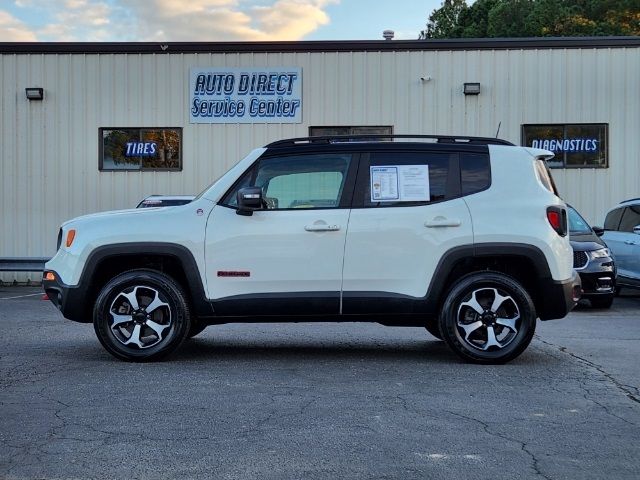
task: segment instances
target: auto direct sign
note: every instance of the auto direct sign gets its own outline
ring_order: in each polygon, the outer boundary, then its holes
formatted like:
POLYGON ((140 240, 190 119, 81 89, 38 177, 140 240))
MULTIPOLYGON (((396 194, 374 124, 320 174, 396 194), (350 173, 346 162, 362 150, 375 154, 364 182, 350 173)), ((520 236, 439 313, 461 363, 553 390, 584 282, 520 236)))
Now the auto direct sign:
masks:
POLYGON ((302 71, 300 67, 291 67, 273 68, 191 68, 190 73, 190 123, 302 123, 302 71))

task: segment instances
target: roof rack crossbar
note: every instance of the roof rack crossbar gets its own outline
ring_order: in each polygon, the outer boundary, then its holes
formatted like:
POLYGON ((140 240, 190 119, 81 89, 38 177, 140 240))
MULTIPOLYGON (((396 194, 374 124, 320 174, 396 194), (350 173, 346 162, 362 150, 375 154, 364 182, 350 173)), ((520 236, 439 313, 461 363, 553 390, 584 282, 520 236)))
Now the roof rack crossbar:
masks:
POLYGON ((349 142, 355 141, 368 142, 374 140, 413 139, 426 139, 435 140, 435 143, 465 144, 484 145, 504 145, 513 146, 514 144, 508 141, 498 138, 467 136, 437 135, 383 134, 361 134, 357 135, 345 135, 323 136, 302 137, 279 140, 268 144, 264 147, 269 148, 323 143, 327 144, 349 142))

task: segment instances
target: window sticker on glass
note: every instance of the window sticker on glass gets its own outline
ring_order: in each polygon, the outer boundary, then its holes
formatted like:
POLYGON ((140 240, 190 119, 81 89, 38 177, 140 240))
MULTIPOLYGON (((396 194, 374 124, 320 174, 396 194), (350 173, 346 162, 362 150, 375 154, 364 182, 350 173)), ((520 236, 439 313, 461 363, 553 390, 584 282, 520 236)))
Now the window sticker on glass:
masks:
POLYGON ((377 166, 373 167, 370 167, 371 189, 371 202, 384 201, 395 201, 399 200, 398 175, 398 167, 377 166))
POLYGON ((399 165, 397 166, 380 166, 370 167, 371 189, 371 202, 396 201, 417 202, 430 201, 430 194, 428 165, 399 165))

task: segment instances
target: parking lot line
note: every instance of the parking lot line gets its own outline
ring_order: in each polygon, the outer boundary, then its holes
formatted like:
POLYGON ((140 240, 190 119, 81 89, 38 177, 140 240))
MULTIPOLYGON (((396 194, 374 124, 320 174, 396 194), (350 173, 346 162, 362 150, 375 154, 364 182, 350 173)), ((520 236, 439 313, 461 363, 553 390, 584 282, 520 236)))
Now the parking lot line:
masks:
POLYGON ((39 295, 43 295, 42 291, 38 293, 23 295, 16 296, 10 297, 0 298, 0 300, 6 300, 22 298, 27 297, 35 296, 39 295))

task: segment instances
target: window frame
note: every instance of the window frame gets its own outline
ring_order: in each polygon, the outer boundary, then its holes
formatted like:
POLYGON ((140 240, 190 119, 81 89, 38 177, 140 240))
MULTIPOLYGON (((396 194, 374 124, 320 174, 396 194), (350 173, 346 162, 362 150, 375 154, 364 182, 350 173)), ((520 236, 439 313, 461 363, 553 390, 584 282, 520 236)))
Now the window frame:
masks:
MULTIPOLYGON (((563 152, 562 161, 563 165, 557 166, 547 164, 548 168, 553 169, 605 169, 609 168, 609 123, 597 122, 590 122, 584 123, 579 122, 575 123, 535 123, 521 124, 521 145, 528 148, 534 148, 525 144, 525 127, 563 127, 563 135, 566 139, 566 131, 568 127, 595 126, 600 126, 604 127, 604 136, 606 144, 606 148, 604 152, 605 156, 605 161, 603 165, 567 165, 567 161, 566 158, 567 152, 563 152)), ((554 154, 554 161, 558 159, 554 154)))
POLYGON ((183 169, 183 127, 130 127, 99 127, 99 139, 98 143, 99 151, 99 159, 98 168, 99 172, 159 172, 181 172, 183 169), (179 134, 179 167, 161 168, 146 168, 140 165, 140 168, 120 168, 116 169, 108 168, 104 168, 104 130, 138 130, 141 132, 145 130, 176 130, 179 134))
POLYGON ((315 135, 312 133, 312 129, 321 129, 319 128, 328 129, 347 129, 351 130, 361 128, 381 128, 379 129, 387 128, 389 129, 389 133, 374 134, 370 133, 357 133, 335 134, 336 135, 344 135, 348 136, 357 135, 390 135, 390 136, 394 134, 394 129, 393 125, 325 125, 316 125, 308 127, 308 137, 317 137, 334 136, 332 135, 315 135))
POLYGON ((238 206, 227 204, 229 195, 235 192, 247 174, 251 174, 251 186, 255 183, 260 167, 260 162, 272 158, 297 157, 305 155, 320 155, 324 154, 335 155, 350 155, 351 159, 348 166, 345 177, 340 198, 337 205, 329 207, 297 208, 260 209, 255 212, 301 211, 332 210, 350 208, 353 200, 357 172, 362 156, 360 152, 354 152, 337 150, 327 151, 318 150, 303 152, 288 151, 285 153, 269 152, 264 154, 251 164, 224 194, 219 201, 218 205, 236 210, 238 210, 238 206))

